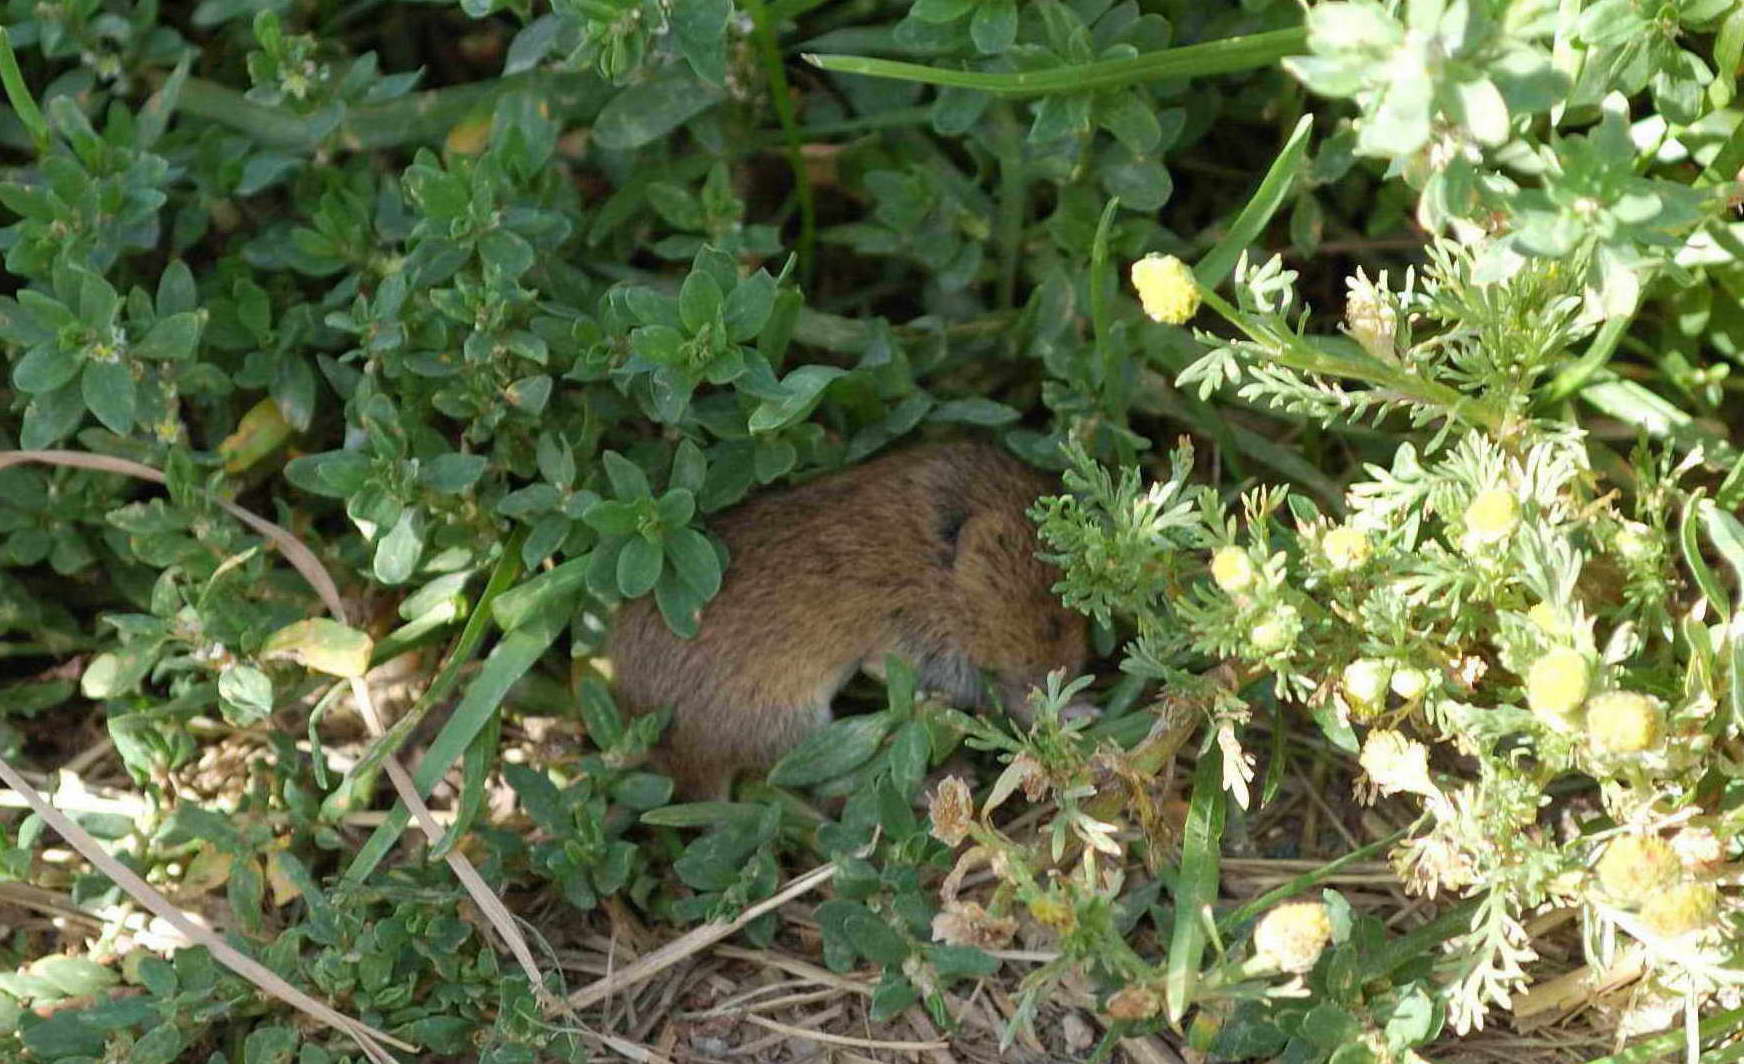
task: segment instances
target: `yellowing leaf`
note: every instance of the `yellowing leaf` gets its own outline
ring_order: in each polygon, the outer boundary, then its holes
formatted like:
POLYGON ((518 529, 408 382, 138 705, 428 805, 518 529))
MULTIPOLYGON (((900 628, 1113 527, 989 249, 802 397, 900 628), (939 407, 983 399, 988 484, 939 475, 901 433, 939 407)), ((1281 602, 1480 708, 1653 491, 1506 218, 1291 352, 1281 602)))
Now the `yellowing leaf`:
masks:
POLYGON ((270 398, 264 398, 248 411, 239 422, 236 431, 222 441, 218 448, 228 473, 237 473, 249 468, 284 442, 291 434, 291 427, 285 420, 276 401, 270 398))
POLYGON ((365 634, 327 618, 310 618, 284 627, 268 638, 259 656, 264 660, 290 660, 322 673, 347 678, 361 676, 367 670, 373 647, 372 640, 365 634))

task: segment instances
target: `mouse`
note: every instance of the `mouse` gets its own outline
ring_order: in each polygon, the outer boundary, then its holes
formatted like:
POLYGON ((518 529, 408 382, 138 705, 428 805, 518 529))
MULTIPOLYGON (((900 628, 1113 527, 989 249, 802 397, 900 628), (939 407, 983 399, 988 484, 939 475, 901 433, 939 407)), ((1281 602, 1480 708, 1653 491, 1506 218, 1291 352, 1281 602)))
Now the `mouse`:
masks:
MULTIPOLYGON (((1056 669, 1078 677, 1087 657, 1087 620, 1063 604, 1054 589, 1062 573, 1038 554, 1042 543, 1027 512, 1040 496, 1061 491, 1058 481, 989 442, 955 441, 915 445, 793 486, 759 494, 709 518, 708 527, 728 547, 729 561, 718 594, 703 607, 694 639, 673 634, 650 595, 623 603, 613 621, 606 648, 620 705, 634 715, 672 707, 671 721, 652 754, 653 767, 671 777, 682 801, 726 800, 740 773, 762 773, 832 717, 832 700, 857 671, 881 680, 886 655, 894 655, 915 670, 918 687, 967 710, 985 711, 997 705, 1027 723, 1032 715, 1029 696, 1056 669)), ((1087 702, 1074 702, 1069 716, 1095 715, 1087 702)))

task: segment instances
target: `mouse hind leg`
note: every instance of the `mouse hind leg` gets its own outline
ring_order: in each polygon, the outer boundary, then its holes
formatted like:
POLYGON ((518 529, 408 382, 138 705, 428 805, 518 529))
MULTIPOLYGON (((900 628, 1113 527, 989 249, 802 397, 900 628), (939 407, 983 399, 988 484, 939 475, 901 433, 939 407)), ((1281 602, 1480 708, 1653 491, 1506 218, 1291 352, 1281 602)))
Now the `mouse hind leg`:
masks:
POLYGON ((723 801, 729 799, 732 782, 740 772, 765 773, 809 735, 828 724, 832 716, 828 697, 805 705, 763 708, 753 713, 740 712, 708 714, 675 721, 656 756, 657 768, 674 779, 679 797, 687 801, 723 801))

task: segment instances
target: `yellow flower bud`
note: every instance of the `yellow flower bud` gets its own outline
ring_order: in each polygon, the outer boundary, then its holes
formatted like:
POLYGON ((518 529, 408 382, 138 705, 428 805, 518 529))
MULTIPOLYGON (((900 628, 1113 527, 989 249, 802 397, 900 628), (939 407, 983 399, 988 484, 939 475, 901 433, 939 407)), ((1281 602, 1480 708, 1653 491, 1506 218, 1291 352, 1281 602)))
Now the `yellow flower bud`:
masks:
POLYGON ((1660 707, 1650 698, 1631 691, 1612 691, 1595 696, 1587 703, 1586 728, 1589 739, 1597 750, 1609 753, 1639 753, 1659 745, 1664 735, 1664 717, 1660 707))
POLYGON ((1718 912, 1718 893, 1712 884, 1684 883, 1656 892, 1643 903, 1640 914, 1642 921, 1652 933, 1668 938, 1675 938, 1704 928, 1712 924, 1718 912))
POLYGON ((1566 627, 1562 624, 1554 607, 1546 602, 1541 602, 1531 608, 1527 615, 1529 620, 1541 631, 1548 635, 1560 637, 1567 634, 1566 627))
POLYGON ((1177 257, 1152 253, 1132 265, 1130 272, 1131 281, 1138 294, 1144 311, 1154 322, 1182 325, 1194 316, 1201 302, 1201 294, 1191 269, 1177 257))
POLYGON ((1538 658, 1529 669, 1526 688, 1528 705, 1534 712, 1560 721, 1568 717, 1585 701, 1590 683, 1590 668, 1584 655, 1570 648, 1557 648, 1538 658))
POLYGON ((1496 488, 1479 492, 1464 512, 1463 519, 1467 538, 1477 544, 1484 545, 1501 542, 1509 536, 1519 523, 1519 504, 1513 493, 1505 489, 1496 488))
POLYGON ((1613 543, 1616 552, 1625 559, 1631 561, 1644 561, 1650 558, 1656 545, 1647 526, 1639 522, 1625 521, 1617 531, 1613 543))
POLYGON ((1266 618, 1253 627, 1250 638, 1255 649, 1264 654, 1269 654, 1289 647, 1293 642, 1299 628, 1297 612, 1294 607, 1286 605, 1278 607, 1266 618))
POLYGON ((1660 838, 1653 836, 1625 835, 1615 839, 1607 845, 1595 868, 1599 882, 1607 895, 1624 905, 1637 906, 1654 894, 1676 883, 1682 876, 1682 865, 1673 848, 1660 838))
POLYGON ((1388 681, 1389 665, 1385 662, 1373 659, 1359 659, 1346 666, 1341 674, 1342 688, 1347 700, 1359 708, 1370 709, 1378 706, 1383 699, 1388 681))
POLYGON ((1429 677, 1423 670, 1414 668, 1400 668, 1393 672, 1390 682, 1390 687, 1394 694, 1408 701, 1412 701, 1421 697, 1428 687, 1429 677))
POLYGON ((1211 575, 1219 587, 1228 594, 1237 594, 1250 588, 1256 578, 1256 570, 1246 551, 1239 547, 1229 546, 1216 551, 1211 562, 1211 575))
POLYGON ((1038 896, 1026 904, 1032 917, 1041 924, 1063 934, 1068 933, 1076 927, 1076 914, 1070 906, 1052 896, 1038 896))
POLYGON ((1313 968, 1332 935, 1332 925, 1326 905, 1319 901, 1299 901, 1284 903, 1273 908, 1262 918, 1255 931, 1253 942, 1256 957, 1265 959, 1284 973, 1305 973, 1313 968))
POLYGON ((1337 571, 1350 571, 1361 567, 1371 555, 1371 548, 1367 535, 1361 531, 1347 526, 1341 526, 1327 532, 1321 542, 1322 549, 1331 567, 1337 571))

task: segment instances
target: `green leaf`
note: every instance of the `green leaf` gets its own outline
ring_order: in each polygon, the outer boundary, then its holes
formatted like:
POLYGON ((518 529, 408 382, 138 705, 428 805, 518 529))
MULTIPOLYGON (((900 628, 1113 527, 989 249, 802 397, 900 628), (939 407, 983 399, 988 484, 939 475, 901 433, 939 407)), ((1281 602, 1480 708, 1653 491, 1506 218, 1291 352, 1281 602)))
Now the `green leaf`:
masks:
POLYGON ((827 365, 809 364, 795 369, 782 380, 782 386, 787 395, 781 400, 768 400, 759 404, 748 420, 748 428, 754 433, 771 432, 796 422, 808 414, 829 384, 846 373, 842 368, 827 365))
POLYGON ((844 934, 862 956, 875 963, 885 965, 900 965, 907 959, 908 947, 906 940, 878 915, 862 908, 859 912, 849 913, 843 923, 844 934))
POLYGON ((875 754, 895 720, 889 713, 874 713, 836 721, 810 735, 776 764, 769 774, 768 780, 777 786, 806 787, 847 774, 862 765, 875 754))
POLYGON ((633 536, 627 542, 618 558, 617 571, 617 588, 625 598, 635 598, 646 594, 655 587, 664 567, 664 555, 660 545, 642 536, 633 536))
POLYGON ((389 585, 396 585, 411 579, 423 550, 416 510, 406 509, 392 527, 377 543, 373 561, 373 570, 377 580, 389 585))
POLYGON ((670 66, 655 78, 626 88, 605 105, 593 127, 593 141, 602 148, 614 151, 627 151, 653 142, 714 105, 722 98, 722 90, 698 80, 685 67, 670 66))
POLYGON ((435 491, 447 494, 456 494, 468 490, 482 477, 488 466, 486 456, 450 452, 438 456, 423 464, 420 469, 420 481, 435 491))
POLYGON ((619 500, 603 500, 593 504, 584 512, 583 521, 602 535, 628 535, 636 531, 640 521, 640 508, 633 503, 619 500))
POLYGON ((726 61, 727 23, 732 11, 732 0, 684 0, 671 7, 672 25, 685 58, 698 77, 711 85, 724 87, 726 79, 726 61))
POLYGON ((740 343, 747 342, 761 333, 771 316, 778 290, 774 279, 764 270, 760 270, 740 280, 723 302, 722 313, 729 340, 740 343))
POLYGON ((273 691, 270 679, 260 670, 247 665, 237 664, 224 669, 219 676, 218 693, 226 709, 226 720, 239 727, 247 727, 265 720, 270 716, 273 705, 273 691))
POLYGON ((615 451, 607 450, 602 456, 603 465, 615 495, 620 499, 629 500, 652 497, 652 491, 646 475, 641 468, 615 451))
POLYGON ((87 407, 103 425, 118 435, 125 435, 133 430, 135 419, 136 400, 135 383, 128 366, 117 362, 93 362, 86 365, 80 381, 81 389, 87 407))
POLYGON ((713 323, 722 310, 724 296, 721 287, 709 273, 694 269, 685 279, 679 294, 678 307, 681 323, 686 330, 693 334, 701 332, 704 328, 713 323))
POLYGON ((665 552, 677 575, 703 602, 711 599, 719 592, 722 579, 722 568, 716 551, 705 535, 693 528, 686 527, 670 531, 665 538, 665 552))
POLYGON ((14 367, 13 383, 21 391, 34 395, 53 391, 67 385, 79 372, 82 363, 76 356, 49 345, 42 345, 28 352, 14 367))
POLYGON ((1017 8, 1014 0, 981 0, 975 7, 970 26, 972 39, 978 51, 985 55, 995 55, 1008 51, 1015 41, 1018 22, 1017 8))
POLYGON ((1218 895, 1220 846, 1225 812, 1221 757, 1215 751, 1202 753, 1197 765, 1182 846, 1182 856, 1175 888, 1173 932, 1167 956, 1164 986, 1170 1022, 1178 1022, 1194 1001, 1200 966, 1207 940, 1205 919, 1218 895))

